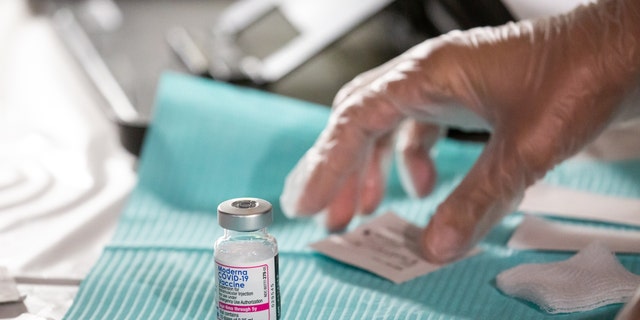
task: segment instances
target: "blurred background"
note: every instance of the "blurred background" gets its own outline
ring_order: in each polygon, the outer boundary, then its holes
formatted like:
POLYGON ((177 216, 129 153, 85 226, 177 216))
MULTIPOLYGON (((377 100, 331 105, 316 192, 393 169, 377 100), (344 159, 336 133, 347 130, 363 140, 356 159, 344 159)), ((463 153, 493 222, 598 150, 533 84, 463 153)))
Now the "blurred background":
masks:
POLYGON ((30 0, 29 9, 36 14, 50 18, 57 34, 80 66, 102 100, 101 104, 108 116, 118 124, 124 146, 134 154, 138 153, 144 130, 151 117, 156 83, 161 73, 170 70, 236 83, 318 103, 328 105, 340 87, 358 74, 379 65, 425 39, 455 29, 501 24, 514 19, 501 0, 367 0, 320 1, 304 0, 183 0, 83 0, 30 0))

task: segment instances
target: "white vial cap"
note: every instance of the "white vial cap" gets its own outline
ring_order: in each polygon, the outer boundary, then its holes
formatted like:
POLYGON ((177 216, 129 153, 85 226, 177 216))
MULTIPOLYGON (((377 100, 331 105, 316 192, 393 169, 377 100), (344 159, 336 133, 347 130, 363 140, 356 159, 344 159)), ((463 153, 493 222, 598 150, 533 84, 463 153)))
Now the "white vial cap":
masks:
POLYGON ((255 231, 269 226, 273 222, 272 206, 268 201, 257 198, 235 198, 223 202, 217 207, 218 215, 218 223, 222 228, 238 231, 255 231))

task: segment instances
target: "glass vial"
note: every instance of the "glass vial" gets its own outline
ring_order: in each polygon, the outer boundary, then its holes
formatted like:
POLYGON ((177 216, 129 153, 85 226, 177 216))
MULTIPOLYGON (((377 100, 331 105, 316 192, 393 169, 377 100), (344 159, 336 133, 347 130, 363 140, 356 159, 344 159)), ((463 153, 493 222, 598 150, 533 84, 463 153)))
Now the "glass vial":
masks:
POLYGON ((276 320, 280 318, 280 310, 278 272, 278 254, 277 243, 274 237, 267 233, 266 227, 273 222, 272 206, 268 201, 256 198, 238 198, 222 202, 218 207, 218 223, 224 230, 224 235, 215 242, 214 251, 216 283, 216 296, 217 320, 276 320))

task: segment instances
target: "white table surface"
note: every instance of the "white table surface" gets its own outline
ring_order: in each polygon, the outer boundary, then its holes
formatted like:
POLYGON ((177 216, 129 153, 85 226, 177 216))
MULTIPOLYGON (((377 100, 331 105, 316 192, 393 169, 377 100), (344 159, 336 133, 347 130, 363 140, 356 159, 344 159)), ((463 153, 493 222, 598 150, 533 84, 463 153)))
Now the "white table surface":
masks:
MULTIPOLYGON (((25 296, 23 310, 46 318, 60 319, 71 303, 79 285, 99 256, 103 247, 110 238, 122 207, 135 183, 135 158, 126 152, 119 143, 116 128, 104 115, 90 85, 65 49, 46 19, 30 15, 23 1, 0 1, 0 266, 6 267, 18 283, 18 290, 25 296)), ((0 319, 15 315, 15 306, 0 304, 0 319)))

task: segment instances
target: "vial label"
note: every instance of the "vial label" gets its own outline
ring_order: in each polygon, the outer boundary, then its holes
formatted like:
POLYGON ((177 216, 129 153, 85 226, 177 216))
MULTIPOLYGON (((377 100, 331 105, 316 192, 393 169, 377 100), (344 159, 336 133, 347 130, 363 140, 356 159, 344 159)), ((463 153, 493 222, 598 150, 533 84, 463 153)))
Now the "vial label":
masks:
POLYGON ((248 265, 229 265, 216 261, 217 303, 217 319, 222 320, 275 320, 279 319, 280 310, 279 297, 278 270, 278 255, 270 259, 248 265))

